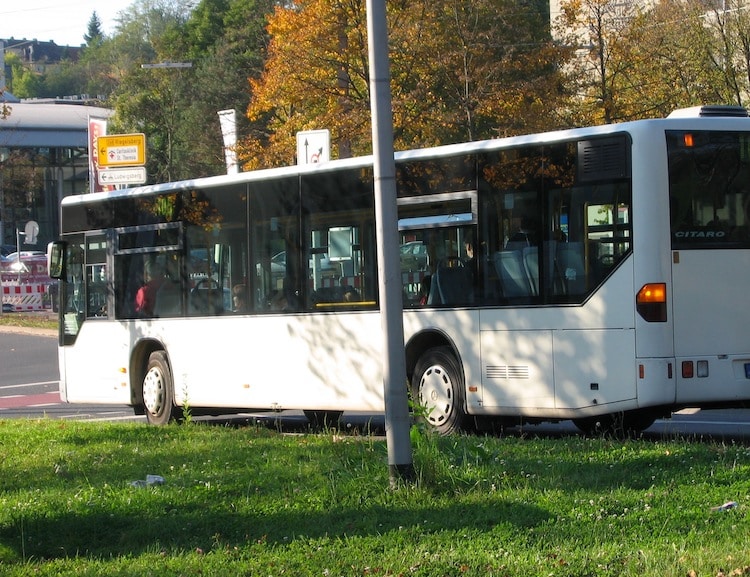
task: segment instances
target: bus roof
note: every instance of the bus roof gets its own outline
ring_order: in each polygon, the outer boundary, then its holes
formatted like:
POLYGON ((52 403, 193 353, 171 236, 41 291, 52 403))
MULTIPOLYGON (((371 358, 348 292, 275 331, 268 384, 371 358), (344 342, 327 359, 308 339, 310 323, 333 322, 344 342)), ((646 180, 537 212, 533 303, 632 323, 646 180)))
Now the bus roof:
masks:
MULTIPOLYGON (((625 132, 632 133, 660 124, 673 129, 697 129, 699 125, 711 121, 718 128, 727 130, 738 128, 739 123, 745 124, 744 129, 750 130, 750 121, 744 108, 728 106, 705 106, 677 110, 665 118, 637 120, 628 122, 567 129, 509 137, 444 145, 395 152, 396 162, 419 160, 517 147, 532 144, 542 144, 625 132)), ((176 191, 261 181, 312 173, 373 166, 373 155, 367 155, 353 158, 333 160, 326 163, 269 168, 229 175, 221 175, 100 192, 65 197, 61 202, 65 205, 81 204, 126 196, 145 196, 176 191)))

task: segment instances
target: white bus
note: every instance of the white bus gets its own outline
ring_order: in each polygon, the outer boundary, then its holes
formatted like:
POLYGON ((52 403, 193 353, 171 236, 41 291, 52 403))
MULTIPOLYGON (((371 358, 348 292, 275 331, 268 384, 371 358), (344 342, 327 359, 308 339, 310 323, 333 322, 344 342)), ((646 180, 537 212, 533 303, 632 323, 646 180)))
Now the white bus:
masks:
MULTIPOLYGON (((679 407, 740 407, 750 399, 750 120, 743 108, 702 107, 658 119, 407 151, 396 154, 406 362, 412 397, 425 407, 419 413, 442 434, 492 421, 533 422, 571 419, 583 430, 617 425, 639 431, 679 407)), ((297 409, 312 417, 340 415, 343 411, 383 411, 383 341, 378 301, 372 158, 362 157, 303 167, 297 166, 68 197, 61 204, 61 240, 50 246, 50 273, 60 280, 60 391, 64 402, 128 404, 154 424, 163 424, 184 414, 297 409), (154 276, 144 294, 145 273, 154 276)))

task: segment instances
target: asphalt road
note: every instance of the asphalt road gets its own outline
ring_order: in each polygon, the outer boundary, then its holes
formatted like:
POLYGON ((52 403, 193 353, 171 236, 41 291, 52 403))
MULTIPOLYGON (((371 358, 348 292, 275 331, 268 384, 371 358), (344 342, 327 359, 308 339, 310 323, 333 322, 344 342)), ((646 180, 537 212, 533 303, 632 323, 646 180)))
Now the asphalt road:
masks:
MULTIPOLYGON (((43 418, 110 421, 125 420, 145 422, 145 417, 136 417, 128 406, 93 405, 69 405, 60 402, 58 391, 57 339, 48 332, 14 330, 0 326, 0 418, 43 418)), ((683 411, 668 419, 658 421, 643 434, 648 438, 666 438, 684 436, 700 439, 731 440, 750 443, 750 409, 683 411)), ((259 422, 286 430, 303 430, 308 426, 305 418, 300 411, 288 411, 278 414, 246 414, 217 420, 223 423, 229 422, 240 425, 247 422, 259 422)), ((507 430, 506 434, 552 436, 578 434, 577 428, 569 421, 556 424, 528 425, 507 430)), ((370 431, 381 435, 384 427, 383 415, 345 413, 342 422, 344 428, 370 431)))
POLYGON ((0 418, 28 417, 33 418, 41 417, 82 419, 133 418, 133 409, 121 406, 71 405, 61 403, 58 391, 58 381, 59 377, 56 336, 49 331, 4 327, 0 327, 0 418))

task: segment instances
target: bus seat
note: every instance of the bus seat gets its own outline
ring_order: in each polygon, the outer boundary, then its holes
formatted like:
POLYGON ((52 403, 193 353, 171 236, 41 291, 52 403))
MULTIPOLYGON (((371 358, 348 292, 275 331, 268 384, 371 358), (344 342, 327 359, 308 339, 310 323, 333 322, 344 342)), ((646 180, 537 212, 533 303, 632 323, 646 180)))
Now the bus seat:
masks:
POLYGON ((472 275, 471 269, 458 259, 450 259, 450 261, 441 261, 432 277, 428 304, 462 305, 472 303, 474 298, 472 275), (455 266, 447 266, 451 263, 455 266))
POLYGON ((531 294, 535 296, 539 294, 539 254, 538 247, 525 247, 522 252, 524 269, 530 284, 531 294))
POLYGON ((159 289, 156 294, 154 309, 154 316, 159 317, 166 317, 179 316, 181 313, 181 294, 179 284, 169 281, 165 281, 159 289))
POLYGON ((192 290, 190 296, 190 312, 193 314, 213 316, 223 314, 224 310, 224 298, 223 291, 218 288, 213 288, 204 287, 192 290))
POLYGON ((502 286, 503 296, 507 298, 526 297, 531 296, 531 285, 522 260, 522 256, 520 251, 504 251, 496 252, 493 256, 493 262, 502 286))
POLYGON ((571 295, 578 295, 586 293, 586 274, 584 260, 583 242, 572 242, 570 243, 560 243, 557 248, 557 261, 558 269, 561 275, 566 294, 571 295))

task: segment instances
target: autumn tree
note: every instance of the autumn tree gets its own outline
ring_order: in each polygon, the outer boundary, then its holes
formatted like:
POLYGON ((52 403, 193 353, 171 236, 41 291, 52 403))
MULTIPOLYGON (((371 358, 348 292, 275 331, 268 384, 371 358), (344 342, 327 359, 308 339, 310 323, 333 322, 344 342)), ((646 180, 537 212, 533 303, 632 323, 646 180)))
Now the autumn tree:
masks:
POLYGON ((565 45, 573 49, 573 57, 566 67, 570 89, 575 96, 571 102, 572 119, 577 125, 610 123, 626 119, 620 99, 622 95, 620 88, 630 74, 635 63, 626 57, 628 43, 627 32, 640 11, 638 3, 618 0, 566 0, 561 3, 561 13, 555 23, 555 36, 565 45))
POLYGON ((547 2, 482 0, 444 2, 434 18, 434 46, 428 54, 428 73, 433 79, 433 88, 444 108, 441 117, 432 119, 433 123, 448 122, 451 127, 461 127, 457 134, 445 134, 446 140, 470 140, 560 128, 562 120, 557 113, 564 95, 561 89, 560 65, 569 50, 552 43, 550 37, 547 2))
MULTIPOLYGON (((744 0, 724 0, 720 3, 714 3, 712 8, 702 13, 700 21, 709 34, 702 37, 708 41, 704 44, 714 79, 718 80, 717 90, 719 102, 747 106, 750 98, 750 15, 747 4, 744 0)), ((692 0, 693 6, 706 4, 692 0)))
POLYGON ((630 64, 616 87, 619 92, 620 116, 625 119, 666 116, 675 109, 699 104, 726 101, 721 95, 722 81, 717 69, 712 64, 716 36, 706 24, 705 4, 691 1, 675 3, 668 0, 663 0, 632 19, 624 33, 619 58, 630 64))
MULTIPOLYGON (((560 52, 550 44, 546 14, 539 4, 506 0, 468 0, 400 1, 387 3, 388 14, 395 146, 404 149, 534 130, 541 124, 552 125, 559 83, 554 81, 560 52)), ((247 117, 264 125, 243 142, 243 157, 248 168, 294 163, 295 134, 303 129, 330 128, 336 157, 370 153, 371 139, 365 6, 357 0, 300 0, 277 8, 268 23, 271 42, 263 76, 251 82, 253 97, 247 117)))
POLYGON ((567 66, 579 97, 572 101, 570 110, 579 114, 578 123, 586 124, 665 116, 674 109, 706 103, 746 105, 750 91, 750 15, 743 0, 725 0, 711 3, 705 0, 661 1, 642 4, 642 10, 616 0, 569 0, 562 4, 562 16, 558 21, 558 37, 578 46, 578 57, 567 66))

